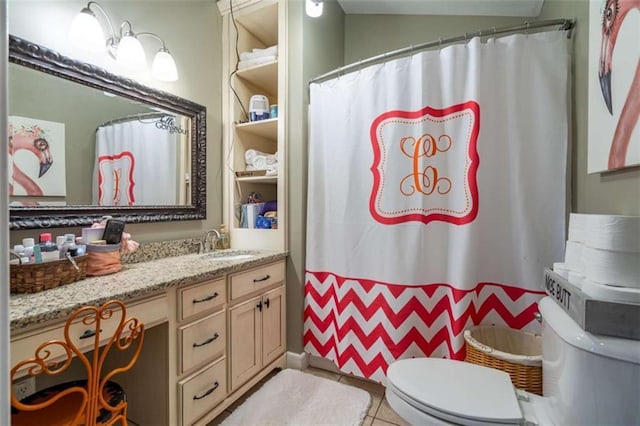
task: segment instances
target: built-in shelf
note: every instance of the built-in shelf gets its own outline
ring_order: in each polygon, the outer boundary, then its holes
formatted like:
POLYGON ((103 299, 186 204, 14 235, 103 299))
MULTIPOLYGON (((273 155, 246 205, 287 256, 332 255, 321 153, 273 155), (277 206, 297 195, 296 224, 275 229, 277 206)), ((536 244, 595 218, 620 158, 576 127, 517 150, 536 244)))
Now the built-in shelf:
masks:
POLYGON ((237 131, 241 131, 250 133, 264 138, 271 139, 275 141, 277 140, 277 124, 278 118, 269 119, 256 121, 238 124, 235 127, 237 131))
POLYGON ((278 3, 275 2, 270 5, 259 9, 251 13, 241 15, 236 18, 237 23, 241 25, 246 30, 268 47, 278 44, 278 3))
POLYGON ((247 68, 237 71, 236 76, 244 80, 257 87, 260 87, 266 94, 277 98, 278 89, 277 85, 278 77, 278 61, 276 60, 270 62, 247 68))
POLYGON ((236 177, 236 181, 240 183, 260 183, 273 184, 277 184, 277 176, 251 176, 247 177, 236 177))

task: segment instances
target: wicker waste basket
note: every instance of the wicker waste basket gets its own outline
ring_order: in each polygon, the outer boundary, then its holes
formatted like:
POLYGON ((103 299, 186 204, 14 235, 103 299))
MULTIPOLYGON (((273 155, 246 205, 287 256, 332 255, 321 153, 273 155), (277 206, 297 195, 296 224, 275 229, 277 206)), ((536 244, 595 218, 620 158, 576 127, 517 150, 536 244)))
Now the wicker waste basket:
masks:
POLYGON ((466 351, 466 361, 476 364, 498 369, 509 373, 513 386, 538 395, 542 395, 542 358, 541 337, 534 334, 504 327, 492 326, 478 326, 464 331, 466 351))

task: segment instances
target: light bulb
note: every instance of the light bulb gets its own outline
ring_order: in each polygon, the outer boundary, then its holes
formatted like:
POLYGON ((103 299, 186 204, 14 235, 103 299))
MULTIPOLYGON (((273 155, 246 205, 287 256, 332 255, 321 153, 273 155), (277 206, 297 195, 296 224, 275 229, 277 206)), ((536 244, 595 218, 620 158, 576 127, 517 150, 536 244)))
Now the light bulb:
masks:
POLYGON ((165 49, 160 49, 155 56, 152 64, 151 73, 154 78, 164 81, 174 81, 178 80, 178 74, 175 62, 169 51, 165 49))
POLYGON ((105 50, 105 41, 102 28, 95 15, 89 8, 83 8, 81 12, 76 15, 69 29, 69 38, 74 45, 84 50, 96 52, 100 52, 105 50))
POLYGON ((116 62, 124 69, 135 71, 144 70, 147 66, 146 57, 142 46, 139 40, 130 33, 123 36, 118 45, 116 57, 116 62))
POLYGON ((310 17, 315 18, 319 17, 322 15, 323 11, 323 4, 322 0, 306 0, 305 7, 306 14, 310 17))

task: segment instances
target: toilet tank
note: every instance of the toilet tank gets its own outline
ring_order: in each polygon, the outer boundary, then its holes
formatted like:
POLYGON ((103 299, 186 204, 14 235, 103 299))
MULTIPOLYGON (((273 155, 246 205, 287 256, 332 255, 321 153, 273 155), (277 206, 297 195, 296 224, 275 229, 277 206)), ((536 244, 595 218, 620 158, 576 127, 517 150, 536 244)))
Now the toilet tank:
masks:
POLYGON ((623 425, 640 424, 640 342, 632 340, 596 335, 586 332, 555 302, 548 296, 539 301, 539 310, 543 317, 542 340, 543 364, 543 394, 548 403, 554 423, 565 425, 623 425))

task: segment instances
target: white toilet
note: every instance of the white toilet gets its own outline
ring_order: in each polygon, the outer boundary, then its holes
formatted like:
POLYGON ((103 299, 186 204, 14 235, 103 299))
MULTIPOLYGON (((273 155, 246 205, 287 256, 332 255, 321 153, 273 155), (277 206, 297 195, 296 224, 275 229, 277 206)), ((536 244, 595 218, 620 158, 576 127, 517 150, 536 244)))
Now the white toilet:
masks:
POLYGON ((542 337, 543 367, 543 397, 514 389, 506 372, 460 361, 435 358, 419 358, 400 360, 391 364, 387 371, 386 397, 392 409, 412 425, 444 424, 475 425, 535 424, 544 425, 640 425, 640 342, 631 340, 594 335, 584 331, 548 296, 538 303, 543 319, 542 337))

